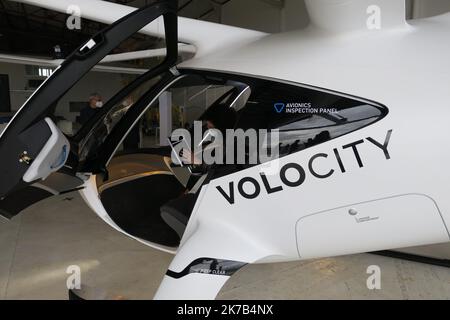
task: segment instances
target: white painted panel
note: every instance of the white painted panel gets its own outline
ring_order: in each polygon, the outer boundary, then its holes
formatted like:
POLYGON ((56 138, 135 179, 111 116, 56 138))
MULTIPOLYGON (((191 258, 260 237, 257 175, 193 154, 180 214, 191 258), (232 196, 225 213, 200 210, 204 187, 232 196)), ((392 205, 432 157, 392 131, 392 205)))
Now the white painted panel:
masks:
POLYGON ((300 257, 305 259, 341 255, 413 246, 423 244, 441 243, 449 240, 449 235, 436 204, 432 199, 424 195, 410 194, 377 200, 338 208, 309 215, 298 220, 296 227, 298 248, 300 257))

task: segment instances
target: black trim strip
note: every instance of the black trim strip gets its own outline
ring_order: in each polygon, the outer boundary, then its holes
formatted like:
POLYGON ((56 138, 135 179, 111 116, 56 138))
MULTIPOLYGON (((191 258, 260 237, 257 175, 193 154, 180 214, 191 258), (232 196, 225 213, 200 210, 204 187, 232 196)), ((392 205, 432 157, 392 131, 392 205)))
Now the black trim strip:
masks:
POLYGON ((73 189, 71 189, 64 191, 60 192, 59 195, 63 195, 69 193, 82 190, 86 188, 83 186, 81 186, 73 189))
POLYGON ((440 259, 427 257, 411 254, 399 252, 391 251, 378 251, 376 252, 370 252, 370 254, 378 255, 388 257, 410 261, 437 266, 443 267, 450 268, 450 260, 440 259))
POLYGON ((213 258, 199 258, 190 263, 183 271, 179 272, 175 272, 169 269, 166 274, 168 276, 177 279, 179 279, 192 273, 198 273, 211 275, 226 276, 232 276, 236 272, 248 263, 217 259, 213 258))

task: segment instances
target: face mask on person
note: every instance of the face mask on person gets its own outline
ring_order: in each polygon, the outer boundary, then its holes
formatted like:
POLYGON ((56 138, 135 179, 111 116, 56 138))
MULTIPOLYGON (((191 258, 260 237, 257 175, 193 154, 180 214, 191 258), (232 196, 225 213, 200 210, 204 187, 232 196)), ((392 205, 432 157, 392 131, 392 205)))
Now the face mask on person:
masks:
POLYGON ((103 106, 103 102, 101 101, 97 101, 96 104, 97 109, 98 108, 102 108, 103 106))

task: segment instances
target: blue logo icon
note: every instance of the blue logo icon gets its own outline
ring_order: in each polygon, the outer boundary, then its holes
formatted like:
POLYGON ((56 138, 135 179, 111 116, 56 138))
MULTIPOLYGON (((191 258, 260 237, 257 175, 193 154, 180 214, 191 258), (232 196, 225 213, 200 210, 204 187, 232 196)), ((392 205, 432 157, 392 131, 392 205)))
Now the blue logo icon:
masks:
POLYGON ((275 102, 274 107, 277 113, 282 113, 285 108, 285 104, 283 103, 276 103, 275 102))

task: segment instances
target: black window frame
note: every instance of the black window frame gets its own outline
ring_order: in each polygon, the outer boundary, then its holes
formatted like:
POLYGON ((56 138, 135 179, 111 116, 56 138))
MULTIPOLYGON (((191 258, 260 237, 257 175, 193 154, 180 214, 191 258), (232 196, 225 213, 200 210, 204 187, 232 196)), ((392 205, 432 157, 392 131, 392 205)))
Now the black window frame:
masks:
MULTIPOLYGON (((263 81, 274 82, 282 84, 316 91, 334 95, 365 103, 380 110, 380 116, 374 121, 366 125, 357 128, 344 134, 320 143, 328 142, 364 128, 380 121, 388 115, 389 109, 383 104, 367 99, 315 86, 272 78, 254 76, 198 69, 184 68, 177 68, 175 72, 167 72, 163 79, 142 96, 123 117, 108 136, 95 155, 87 159, 85 163, 81 166, 81 171, 96 173, 106 173, 106 167, 116 152, 118 147, 142 116, 148 109, 152 107, 153 103, 163 91, 177 85, 178 81, 188 76, 199 76, 214 82, 223 83, 229 81, 233 81, 246 84, 252 89, 259 82, 263 81)), ((346 123, 352 123, 362 121, 367 119, 360 119, 346 123)), ((289 130, 287 131, 309 130, 314 128, 289 130)), ((332 126, 343 125, 337 123, 332 126)), ((306 148, 295 152, 304 151, 306 148)), ((325 128, 330 126, 316 128, 325 128)), ((121 97, 126 96, 121 94, 121 97)))

